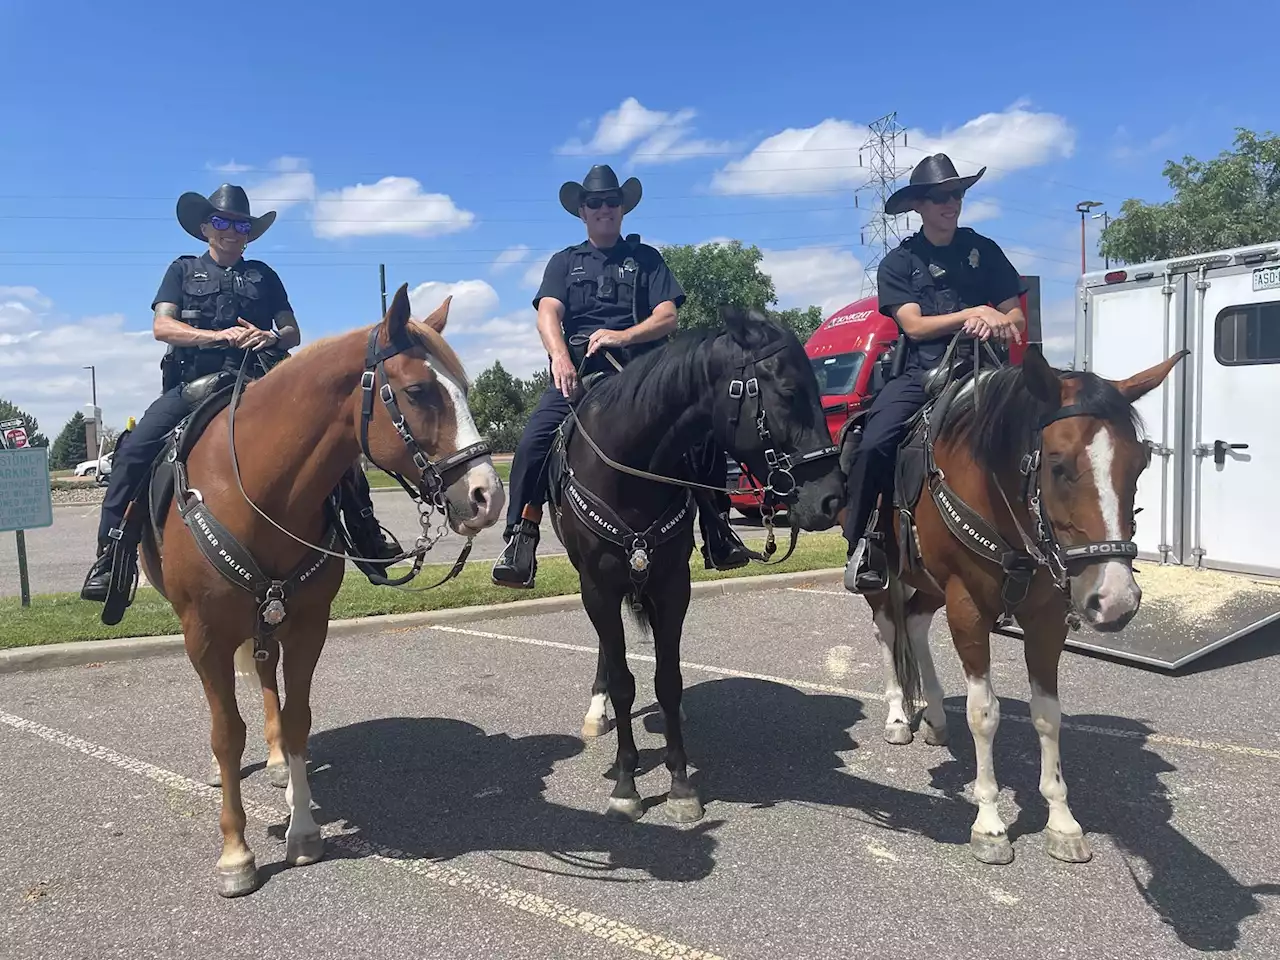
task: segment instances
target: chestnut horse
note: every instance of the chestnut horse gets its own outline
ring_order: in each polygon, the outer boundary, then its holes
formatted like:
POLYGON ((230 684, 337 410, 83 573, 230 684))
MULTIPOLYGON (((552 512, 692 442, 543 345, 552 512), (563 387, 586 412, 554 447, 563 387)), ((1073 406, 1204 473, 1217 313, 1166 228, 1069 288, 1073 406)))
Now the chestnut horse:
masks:
POLYGON ((970 850, 981 862, 1005 864, 1015 855, 998 810, 992 747, 1001 712, 990 678, 990 632, 1015 615, 1022 632, 1031 693, 1029 712, 1041 746, 1040 790, 1049 807, 1046 838, 1049 855, 1064 862, 1086 862, 1092 855, 1082 829, 1069 810, 1059 755, 1058 667, 1068 628, 1120 631, 1137 612, 1142 595, 1132 572, 1135 490, 1150 457, 1134 402, 1162 383, 1187 350, 1117 383, 1087 372, 1061 372, 1049 366, 1034 343, 1020 364, 982 373, 950 385, 912 431, 899 456, 910 458, 914 440, 917 469, 900 463, 898 489, 886 535, 891 574, 887 590, 867 595, 882 652, 888 707, 884 737, 891 744, 909 744, 917 691, 923 686, 925 704, 919 730, 928 744, 943 745, 948 738, 942 691, 930 652, 928 635, 933 616, 944 605, 952 639, 967 678, 967 720, 975 743, 977 816, 971 831, 970 850))
POLYGON ((467 406, 467 379, 463 366, 441 335, 447 322, 448 299, 423 323, 411 321, 407 286, 400 287, 380 324, 320 340, 245 386, 230 406, 214 416, 185 455, 186 467, 158 531, 144 524, 139 558, 150 583, 171 603, 181 622, 187 653, 202 682, 211 714, 211 742, 222 790, 222 851, 216 868, 218 892, 225 897, 250 893, 259 883, 254 855, 247 843, 239 777, 246 730, 235 700, 236 667, 253 648, 262 687, 271 770, 287 773, 286 861, 291 865, 310 864, 323 856, 323 840, 311 812, 305 757, 311 722, 310 691, 313 673, 326 639, 331 605, 344 577, 343 553, 332 552, 334 513, 327 502, 344 474, 362 453, 387 471, 416 478, 424 529, 414 553, 420 566, 432 509, 467 541, 502 517, 505 494, 467 406), (281 586, 267 601, 219 570, 205 550, 210 545, 228 566, 243 567, 281 586), (286 698, 281 708, 276 685, 276 665, 282 659, 286 698))

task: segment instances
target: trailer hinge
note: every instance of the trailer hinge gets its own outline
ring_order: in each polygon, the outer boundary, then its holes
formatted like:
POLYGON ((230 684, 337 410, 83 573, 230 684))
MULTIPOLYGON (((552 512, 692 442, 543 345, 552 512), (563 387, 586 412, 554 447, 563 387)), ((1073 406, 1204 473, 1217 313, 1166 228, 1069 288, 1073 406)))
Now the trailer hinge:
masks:
POLYGON ((1153 445, 1151 449, 1152 454, 1162 457, 1169 457, 1174 453, 1173 448, 1165 445, 1153 445))
POLYGON ((1212 445, 1202 443, 1194 445, 1193 452, 1194 456, 1199 457, 1204 457, 1212 455, 1213 451, 1212 445))

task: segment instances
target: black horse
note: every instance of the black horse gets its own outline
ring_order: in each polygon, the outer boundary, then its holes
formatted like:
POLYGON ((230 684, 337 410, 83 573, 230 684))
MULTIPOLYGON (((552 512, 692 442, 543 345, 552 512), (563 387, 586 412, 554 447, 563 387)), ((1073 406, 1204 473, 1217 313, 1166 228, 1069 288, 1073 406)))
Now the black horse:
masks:
POLYGON ((685 333, 590 387, 565 425, 550 462, 552 524, 580 577, 583 604, 599 636, 599 664, 584 736, 602 734, 605 690, 617 716, 617 781, 609 803, 609 815, 635 821, 644 811, 634 782, 639 758, 630 721, 636 683, 626 661, 623 602, 642 628, 652 630, 656 661, 654 689, 663 715, 671 784, 666 810, 673 821, 697 821, 704 812, 696 790, 689 782, 681 726, 680 641, 691 592, 689 562, 693 546, 693 504, 687 454, 710 436, 764 483, 768 497, 786 504, 793 532, 831 528, 844 501, 844 478, 822 414, 818 384, 802 345, 792 333, 755 312, 722 307, 723 329, 708 333, 685 333))

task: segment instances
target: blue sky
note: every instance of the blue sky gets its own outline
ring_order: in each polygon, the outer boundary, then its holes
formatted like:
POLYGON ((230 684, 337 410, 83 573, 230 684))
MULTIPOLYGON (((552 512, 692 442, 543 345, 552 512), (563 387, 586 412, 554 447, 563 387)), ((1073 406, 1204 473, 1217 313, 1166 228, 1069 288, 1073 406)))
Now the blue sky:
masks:
POLYGON ((784 306, 818 304, 833 310, 860 294, 867 196, 853 206, 864 123, 895 109, 909 137, 897 160, 905 170, 927 150, 946 149, 964 173, 990 167, 967 201, 963 221, 998 240, 1023 272, 1042 276, 1049 345, 1061 346, 1079 264, 1078 200, 1099 199, 1114 213, 1124 198, 1165 199, 1162 162, 1188 153, 1206 158, 1229 146, 1236 126, 1278 128, 1264 57, 1241 52, 1239 18, 1214 18, 1191 4, 887 4, 811 3, 784 7, 652 2, 630 13, 581 4, 556 17, 550 4, 276 3, 201 12, 159 3, 10 2, 0 14, 0 394, 34 413, 50 435, 90 396, 86 364, 96 363, 99 403, 111 426, 141 412, 158 391, 160 345, 151 340, 149 304, 167 264, 178 254, 201 252, 174 220, 175 198, 188 189, 207 194, 225 179, 246 186, 258 211, 279 210, 276 226, 250 250, 276 267, 288 289, 307 342, 378 318, 378 263, 386 263, 389 289, 409 282, 420 314, 455 294, 449 333, 473 376, 496 359, 522 375, 542 364, 529 297, 549 253, 583 238, 583 227, 556 202, 558 187, 600 161, 643 181, 646 196, 624 225, 652 242, 681 243, 731 236, 760 245, 784 306))

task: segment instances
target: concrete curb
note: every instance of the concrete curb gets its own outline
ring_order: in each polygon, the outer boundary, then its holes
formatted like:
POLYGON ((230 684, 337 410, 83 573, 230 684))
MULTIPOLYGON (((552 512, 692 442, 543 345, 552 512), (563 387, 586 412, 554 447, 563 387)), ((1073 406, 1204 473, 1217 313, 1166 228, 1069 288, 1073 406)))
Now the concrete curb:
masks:
MULTIPOLYGON (((183 635, 158 636, 69 642, 0 651, 0 674, 173 655, 185 652, 183 635)), ((357 637, 390 630, 401 630, 441 623, 457 623, 563 612, 581 608, 581 594, 401 614, 376 616, 330 621, 328 639, 357 637)), ((843 567, 695 582, 691 585, 693 599, 699 599, 787 588, 799 584, 824 584, 843 581, 843 567)))

